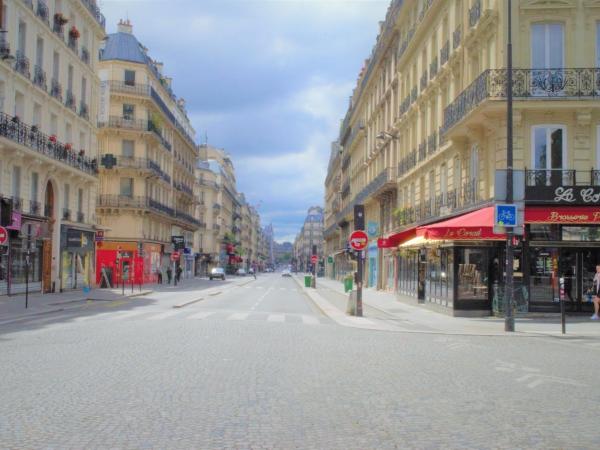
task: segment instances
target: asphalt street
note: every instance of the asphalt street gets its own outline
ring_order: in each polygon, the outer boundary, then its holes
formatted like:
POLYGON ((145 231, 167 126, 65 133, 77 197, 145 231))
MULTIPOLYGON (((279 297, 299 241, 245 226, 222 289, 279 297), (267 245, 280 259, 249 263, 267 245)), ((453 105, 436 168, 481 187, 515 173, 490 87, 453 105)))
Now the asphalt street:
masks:
POLYGON ((364 330, 339 326, 320 312, 303 293, 294 280, 276 275, 189 284, 179 288, 165 287, 147 297, 109 302, 89 302, 51 314, 0 324, 0 449, 221 449, 279 449, 298 448, 325 449, 483 448, 600 449, 598 375, 600 371, 600 348, 579 342, 535 337, 449 336, 437 333, 410 333, 364 330))

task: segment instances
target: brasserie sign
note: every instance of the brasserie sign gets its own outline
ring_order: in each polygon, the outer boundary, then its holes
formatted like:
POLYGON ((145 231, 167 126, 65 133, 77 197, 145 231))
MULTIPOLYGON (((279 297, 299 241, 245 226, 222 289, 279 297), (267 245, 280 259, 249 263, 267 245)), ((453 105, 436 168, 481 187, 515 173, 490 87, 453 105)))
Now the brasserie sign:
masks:
POLYGON ((569 205, 596 205, 600 203, 600 187, 588 186, 526 186, 525 193, 525 202, 530 203, 547 203, 569 205))

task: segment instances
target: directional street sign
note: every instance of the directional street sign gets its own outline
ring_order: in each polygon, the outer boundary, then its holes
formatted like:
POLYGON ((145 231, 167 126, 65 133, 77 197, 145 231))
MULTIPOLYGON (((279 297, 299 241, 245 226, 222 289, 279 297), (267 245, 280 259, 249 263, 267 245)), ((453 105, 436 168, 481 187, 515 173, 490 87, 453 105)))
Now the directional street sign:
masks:
POLYGON ((513 204, 495 204, 495 220, 494 225, 502 226, 507 227, 513 227, 517 226, 518 222, 517 217, 517 205, 513 204))
POLYGON ((364 250, 367 246, 368 242, 368 238, 367 233, 362 230, 356 230, 350 235, 349 242, 351 247, 355 250, 359 251, 364 250))

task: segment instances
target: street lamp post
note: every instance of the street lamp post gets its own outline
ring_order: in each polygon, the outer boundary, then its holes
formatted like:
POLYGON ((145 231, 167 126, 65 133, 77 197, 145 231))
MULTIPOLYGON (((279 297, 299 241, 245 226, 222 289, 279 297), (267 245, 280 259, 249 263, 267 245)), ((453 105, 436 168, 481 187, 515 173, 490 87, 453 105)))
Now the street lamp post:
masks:
MULTIPOLYGON (((508 0, 508 8, 507 23, 508 27, 507 46, 507 196, 506 200, 507 204, 513 204, 513 96, 512 87, 513 85, 512 74, 512 9, 511 0, 508 0)), ((506 272, 504 300, 505 312, 505 332, 515 332, 515 324, 513 310, 514 280, 513 275, 513 262, 514 258, 513 237, 513 227, 507 227, 506 232, 507 241, 506 254, 506 272)))

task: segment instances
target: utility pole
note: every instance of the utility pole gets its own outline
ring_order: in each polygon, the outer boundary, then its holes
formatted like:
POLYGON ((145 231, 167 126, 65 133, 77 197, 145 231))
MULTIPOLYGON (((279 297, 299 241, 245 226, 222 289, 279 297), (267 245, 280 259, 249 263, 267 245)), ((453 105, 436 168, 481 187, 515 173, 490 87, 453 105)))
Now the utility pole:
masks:
MULTIPOLYGON (((362 317, 363 315, 362 289, 363 283, 364 257, 364 250, 360 250, 356 252, 357 256, 357 264, 356 285, 357 289, 356 308, 356 317, 362 317)), ((364 205, 354 205, 354 230, 364 230, 365 226, 364 211, 364 205)))
MULTIPOLYGON (((513 94, 512 59, 512 1, 508 0, 508 10, 507 19, 508 31, 507 42, 507 196, 506 200, 507 204, 513 204, 513 94)), ((505 332, 515 332, 515 324, 513 310, 514 280, 513 275, 514 248, 513 247, 513 227, 506 227, 507 242, 506 253, 506 274, 504 298, 505 316, 505 332)))

